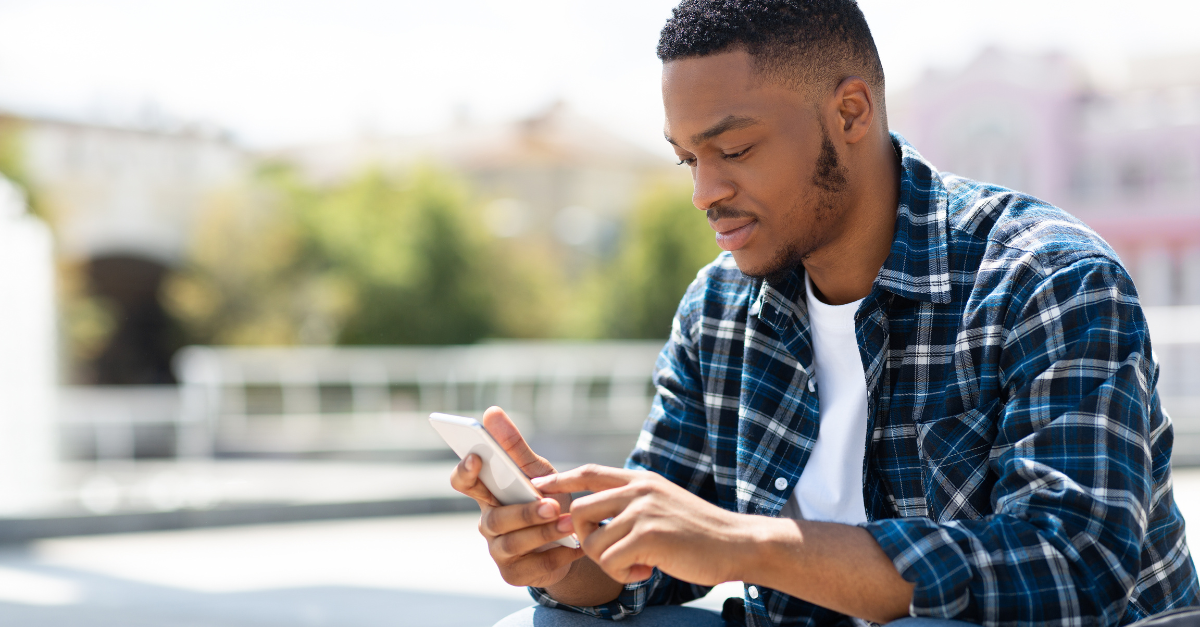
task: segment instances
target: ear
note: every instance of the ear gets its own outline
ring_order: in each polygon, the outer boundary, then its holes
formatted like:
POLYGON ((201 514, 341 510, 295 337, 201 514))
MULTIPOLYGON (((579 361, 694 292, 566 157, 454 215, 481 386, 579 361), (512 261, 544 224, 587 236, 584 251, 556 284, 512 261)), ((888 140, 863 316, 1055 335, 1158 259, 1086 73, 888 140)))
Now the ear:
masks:
POLYGON ((835 90, 834 98, 839 124, 831 129, 840 128, 843 140, 847 145, 856 143, 866 136, 874 120, 875 114, 874 96, 868 84, 860 77, 852 76, 843 80, 835 90))

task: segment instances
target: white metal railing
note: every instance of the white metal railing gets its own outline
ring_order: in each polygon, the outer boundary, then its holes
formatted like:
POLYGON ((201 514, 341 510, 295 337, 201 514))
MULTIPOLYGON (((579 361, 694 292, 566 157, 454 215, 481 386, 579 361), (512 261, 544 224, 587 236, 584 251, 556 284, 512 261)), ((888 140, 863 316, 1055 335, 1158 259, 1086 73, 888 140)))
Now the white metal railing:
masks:
POLYGON ((491 405, 504 406, 523 430, 578 433, 635 432, 647 415, 653 394, 650 378, 662 342, 501 342, 470 346, 361 348, 329 347, 272 348, 188 347, 175 358, 180 385, 179 450, 181 456, 209 456, 216 450, 239 453, 439 448, 441 444, 423 419, 432 411, 478 414, 491 405))
MULTIPOLYGON (((204 457, 218 452, 247 454, 369 450, 440 450, 441 444, 423 419, 432 410, 477 415, 490 404, 504 406, 527 434, 571 434, 598 439, 606 434, 636 434, 648 411, 652 396, 650 376, 661 342, 506 342, 454 347, 288 348, 189 347, 176 357, 179 386, 127 387, 70 387, 60 389, 60 424, 67 455, 81 451, 101 459, 131 458, 136 446, 183 457, 204 457)), ((1176 426, 1175 459, 1200 465, 1200 307, 1145 308, 1160 369, 1159 393, 1176 426)))
POLYGON ((58 419, 59 449, 65 459, 93 458, 100 460, 124 460, 133 458, 138 451, 140 442, 143 456, 148 452, 156 456, 169 456, 175 453, 175 435, 181 412, 179 387, 172 385, 149 386, 65 386, 58 389, 58 419))

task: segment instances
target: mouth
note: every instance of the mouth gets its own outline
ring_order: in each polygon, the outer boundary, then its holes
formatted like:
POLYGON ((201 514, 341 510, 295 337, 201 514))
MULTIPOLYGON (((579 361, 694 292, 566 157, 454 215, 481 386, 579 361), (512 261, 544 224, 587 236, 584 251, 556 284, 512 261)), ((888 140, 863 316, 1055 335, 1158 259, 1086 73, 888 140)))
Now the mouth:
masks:
POLYGON ((715 236, 717 245, 725 251, 734 251, 744 247, 757 227, 758 221, 749 217, 743 219, 710 221, 710 225, 716 232, 715 236))

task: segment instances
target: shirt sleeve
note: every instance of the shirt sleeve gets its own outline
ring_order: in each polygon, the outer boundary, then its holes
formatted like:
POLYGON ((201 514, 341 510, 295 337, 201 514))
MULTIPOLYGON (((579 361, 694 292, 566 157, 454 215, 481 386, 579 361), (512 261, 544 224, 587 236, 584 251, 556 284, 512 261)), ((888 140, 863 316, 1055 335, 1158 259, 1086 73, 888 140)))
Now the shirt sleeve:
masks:
POLYGON ((529 587, 530 594, 538 604, 564 609, 600 618, 618 621, 641 612, 646 606, 659 605, 680 604, 704 596, 712 588, 683 582, 663 573, 656 568, 650 578, 643 581, 627 584, 616 600, 603 605, 587 607, 564 604, 555 600, 542 588, 529 587))
POLYGON ((1133 287, 1124 269, 1111 260, 1090 258, 1029 280, 1007 317, 1000 366, 1003 402, 996 405, 997 429, 988 464, 997 479, 991 494, 992 514, 973 520, 936 521, 926 518, 887 519, 865 524, 904 578, 916 585, 910 611, 913 616, 956 618, 982 624, 1116 624, 1123 615, 1137 576, 1152 494, 1150 447, 1154 429, 1170 428, 1166 420, 1152 421, 1157 410, 1154 367, 1146 323, 1133 287))
MULTIPOLYGON (((656 392, 651 410, 634 449, 626 463, 626 468, 655 472, 711 502, 716 502, 710 453, 707 449, 707 430, 696 346, 692 338, 689 315, 703 279, 698 279, 688 290, 673 321, 670 339, 657 359, 653 376, 656 392)), ((648 580, 626 584, 618 598, 607 604, 590 607, 573 606, 557 602, 542 588, 529 587, 530 594, 539 604, 566 609, 601 618, 617 620, 640 613, 646 606, 680 604, 705 596, 712 588, 681 581, 656 569, 648 580)))

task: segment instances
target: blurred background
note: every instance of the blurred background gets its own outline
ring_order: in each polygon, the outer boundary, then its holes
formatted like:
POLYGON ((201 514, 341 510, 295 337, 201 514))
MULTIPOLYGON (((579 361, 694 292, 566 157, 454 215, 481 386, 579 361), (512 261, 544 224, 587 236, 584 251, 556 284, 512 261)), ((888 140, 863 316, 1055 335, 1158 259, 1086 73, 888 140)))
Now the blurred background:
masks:
MULTIPOLYGON (((480 625, 528 604, 526 593, 502 583, 475 529, 475 506, 448 489, 453 457, 425 422, 431 410, 478 416, 490 404, 505 406, 537 450, 563 468, 591 461, 619 465, 633 444, 652 397, 650 373, 679 298, 697 270, 719 253, 707 224, 690 203, 690 176, 663 140, 656 37, 675 0, 410 2, 0 0, 0 615, 28 625, 480 625)), ((1176 425, 1177 498, 1186 512, 1200 512, 1200 272, 1200 5, 1182 1, 1013 1, 1004 3, 862 0, 887 72, 889 123, 940 169, 1013 187, 1060 205, 1088 223, 1120 253, 1145 304, 1163 377, 1159 388, 1176 425)))

